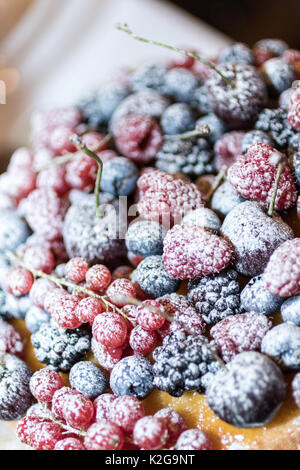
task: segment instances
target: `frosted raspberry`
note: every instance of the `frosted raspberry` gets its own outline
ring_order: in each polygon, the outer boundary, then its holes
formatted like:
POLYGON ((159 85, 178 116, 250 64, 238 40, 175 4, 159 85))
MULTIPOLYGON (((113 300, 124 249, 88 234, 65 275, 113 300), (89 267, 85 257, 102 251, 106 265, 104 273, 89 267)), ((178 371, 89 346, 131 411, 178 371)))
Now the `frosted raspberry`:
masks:
POLYGON ((182 432, 186 430, 186 425, 184 420, 182 416, 177 412, 171 408, 164 408, 159 410, 159 411, 155 413, 154 417, 161 419, 167 427, 169 437, 166 443, 166 447, 170 447, 174 445, 182 432))
POLYGON ((298 295, 300 292, 300 272, 299 268, 300 246, 300 238, 295 238, 292 240, 288 240, 277 248, 272 255, 268 263, 264 273, 264 279, 268 290, 274 295, 280 297, 288 297, 298 295))
POLYGON ((2 174, 0 177, 0 192, 3 193, 10 198, 18 203, 25 198, 35 189, 36 185, 36 180, 37 176, 35 172, 30 169, 24 168, 17 168, 2 174))
POLYGON ((86 450, 83 444, 79 439, 75 438, 66 438, 59 441, 57 442, 54 448, 55 451, 70 451, 74 450, 75 451, 86 450))
POLYGON ((70 295, 64 295, 58 297, 54 302, 52 306, 52 310, 51 314, 55 322, 61 327, 67 329, 75 329, 81 326, 82 322, 77 318, 75 314, 76 308, 79 302, 78 296, 70 295))
POLYGON ((35 372, 31 378, 30 383, 30 388, 31 392, 36 399, 41 402, 51 402, 53 398, 55 392, 63 387, 63 382, 61 376, 55 371, 46 368, 39 371, 35 372))
POLYGON ((98 163, 90 157, 84 154, 80 154, 74 157, 66 166, 66 181, 72 189, 73 188, 83 190, 87 190, 93 188, 95 184, 98 168, 98 163))
POLYGON ((133 284, 130 280, 126 279, 117 279, 110 285, 106 292, 111 302, 119 307, 122 307, 130 303, 130 299, 135 299, 137 295, 135 288, 133 284))
POLYGON ((205 433, 198 429, 190 429, 183 432, 180 436, 175 446, 176 450, 212 450, 212 443, 209 438, 205 433))
POLYGON ((145 416, 145 412, 144 407, 141 401, 135 397, 127 396, 119 397, 112 402, 109 416, 111 421, 119 426, 126 432, 131 432, 133 429, 137 421, 145 416))
POLYGON ((19 168, 32 169, 33 164, 34 160, 34 156, 33 151, 29 149, 24 147, 22 147, 15 150, 10 159, 9 163, 8 170, 19 169, 19 168))
POLYGON ((60 196, 64 196, 68 190, 69 186, 65 179, 65 165, 60 165, 49 168, 43 169, 45 170, 40 171, 37 177, 37 188, 49 188, 53 190, 60 196))
POLYGON ((8 323, 0 319, 0 342, 3 346, 3 353, 7 353, 21 357, 23 357, 24 351, 24 342, 20 334, 16 331, 14 327, 8 323))
POLYGON ((163 420, 156 417, 150 416, 146 416, 138 421, 135 425, 133 433, 134 442, 141 448, 147 450, 154 450, 161 449, 166 444, 168 437, 168 432, 167 427, 163 420))
POLYGON ((300 373, 297 373, 292 382, 292 390, 294 399, 298 407, 300 408, 300 373))
POLYGON ((145 355, 154 349, 157 343, 157 333, 154 331, 148 331, 144 329, 140 326, 137 326, 131 331, 129 341, 130 346, 135 354, 145 355))
POLYGON ((233 164, 242 153, 242 143, 245 132, 239 131, 233 131, 223 135, 215 144, 215 150, 216 154, 215 161, 217 169, 219 170, 224 166, 228 168, 233 164))
POLYGON ((83 323, 89 323, 92 325, 96 317, 104 311, 104 308, 102 304, 98 299, 90 297, 88 297, 81 300, 76 307, 75 314, 79 321, 83 323))
POLYGON ((74 258, 72 258, 67 264, 65 269, 66 275, 66 276, 69 280, 73 282, 78 283, 85 280, 86 275, 89 269, 89 266, 86 260, 82 258, 78 257, 74 258))
MULTIPOLYGON (((270 203, 273 193, 275 180, 277 172, 277 165, 272 162, 272 156, 278 152, 268 144, 259 143, 250 147, 247 153, 239 158, 237 162, 228 170, 228 180, 240 195, 248 199, 261 202, 268 206, 270 203)), ((288 166, 289 165, 285 165, 280 178, 275 204, 275 209, 280 210, 287 209, 293 205, 296 200, 296 190, 292 174, 288 166)))
POLYGON ((165 318, 161 315, 162 311, 161 304, 154 300, 146 300, 142 305, 137 308, 137 321, 140 326, 146 330, 149 331, 157 330, 162 327, 165 322, 165 318))
POLYGON ((70 139, 74 133, 74 129, 66 126, 59 126, 51 133, 50 140, 50 145, 51 147, 57 155, 62 155, 68 153, 74 153, 76 150, 76 148, 70 139))
POLYGON ((104 420, 108 420, 109 418, 112 403, 116 400, 116 396, 112 394, 107 393, 101 395, 95 399, 94 404, 95 409, 96 413, 96 421, 98 422, 104 420))
POLYGON ((2 280, 4 289, 9 293, 17 297, 19 297, 28 294, 33 284, 33 277, 30 271, 20 267, 12 268, 8 270, 7 276, 5 280, 2 280))
POLYGON ((63 417, 66 421, 68 425, 76 429, 85 429, 89 425, 93 418, 94 414, 94 407, 92 401, 81 393, 71 395, 66 395, 65 400, 63 407, 63 417))
POLYGON ((44 239, 51 241, 61 237, 62 233, 64 217, 68 207, 67 202, 63 199, 59 198, 55 191, 48 188, 38 189, 32 192, 27 199, 26 210, 26 219, 33 230, 44 239))
POLYGON ((101 367, 102 367, 106 370, 111 371, 114 367, 121 359, 123 354, 123 350, 121 347, 112 349, 110 347, 109 349, 94 339, 92 339, 92 350, 95 357, 99 363, 101 367))
POLYGON ((173 175, 157 170, 142 174, 138 182, 138 188, 140 192, 140 199, 138 203, 138 209, 140 214, 147 220, 161 221, 165 224, 173 224, 179 220, 190 211, 203 206, 203 199, 201 193, 195 185, 173 175))
POLYGON ((177 225, 168 232, 164 240, 164 253, 163 258, 165 267, 168 273, 175 279, 190 279, 207 275, 217 273, 226 268, 230 261, 232 253, 228 243, 223 239, 199 227, 190 225, 181 226, 177 225))
POLYGON ((111 281, 111 274, 109 270, 106 266, 102 265, 95 265, 91 268, 90 268, 86 274, 86 280, 88 287, 96 291, 99 290, 99 291, 104 290, 108 287, 111 281))
POLYGON ((29 266, 34 269, 39 270, 47 274, 51 273, 55 266, 55 259, 51 249, 46 246, 48 245, 35 244, 37 245, 32 245, 26 248, 24 255, 24 262, 29 266))
POLYGON ((62 430, 59 425, 52 422, 40 422, 35 425, 30 437, 30 442, 32 446, 35 450, 53 450, 57 442, 63 438, 62 430))
POLYGON ((236 354, 246 351, 260 351, 262 340, 266 334, 272 327, 272 323, 265 315, 254 313, 245 313, 237 315, 230 316, 218 323, 211 329, 210 334, 215 341, 221 352, 223 360, 226 362, 230 362, 236 354))
POLYGON ((299 132, 300 132, 300 87, 298 87, 294 92, 291 97, 291 102, 288 113, 288 120, 293 128, 294 129, 299 132))
POLYGON ((96 341, 109 348, 117 348, 123 345, 127 336, 127 326, 125 320, 117 313, 109 312, 105 312, 96 317, 93 324, 93 335, 96 341))
POLYGON ((147 164, 154 159, 162 144, 162 134, 158 125, 154 119, 148 116, 140 115, 134 115, 132 114, 122 119, 118 124, 115 133, 116 144, 121 154, 136 162, 147 164))
POLYGON ((92 425, 88 430, 85 437, 84 442, 85 447, 89 450, 121 450, 123 446, 124 442, 124 437, 123 432, 120 427, 108 421, 103 420, 99 422, 92 425))

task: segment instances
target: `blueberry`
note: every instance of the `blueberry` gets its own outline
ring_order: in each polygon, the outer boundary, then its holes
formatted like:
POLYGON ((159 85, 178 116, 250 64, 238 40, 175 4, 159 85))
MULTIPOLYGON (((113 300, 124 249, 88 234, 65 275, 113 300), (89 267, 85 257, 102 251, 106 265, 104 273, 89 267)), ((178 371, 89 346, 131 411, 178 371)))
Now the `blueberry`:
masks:
POLYGON ((269 86, 271 91, 278 94, 291 87, 292 83, 296 80, 297 76, 294 66, 281 58, 276 57, 269 60, 264 63, 263 67, 263 71, 266 77, 266 80, 269 86))
POLYGON ((32 373, 24 362, 15 356, 10 355, 6 355, 1 362, 0 369, 0 419, 4 421, 14 421, 21 418, 32 404, 33 398, 30 391, 29 383, 32 373))
POLYGON ((8 210, 4 211, 0 214, 0 251, 15 251, 18 246, 26 241, 30 234, 29 228, 25 221, 19 217, 17 213, 13 211, 8 210))
POLYGON ((274 146, 274 142, 272 139, 266 132, 258 130, 254 130, 247 132, 244 136, 242 142, 242 153, 245 154, 247 153, 249 148, 253 145, 259 143, 265 143, 274 146))
POLYGON ((231 62, 235 62, 244 63, 252 65, 254 62, 254 58, 251 50, 246 44, 242 43, 234 43, 224 48, 221 52, 219 56, 219 63, 231 62))
POLYGON ((246 428, 263 426, 271 420, 283 402, 285 397, 286 389, 284 378, 280 370, 273 361, 261 354, 256 352, 243 352, 235 357, 229 364, 214 376, 210 382, 206 391, 206 398, 210 407, 219 418, 228 423, 236 427, 246 428))
POLYGON ((97 95, 104 123, 107 124, 111 118, 112 115, 116 109, 130 93, 130 91, 126 85, 119 83, 111 82, 113 83, 108 83, 103 85, 99 91, 97 95))
POLYGON ((56 273, 58 277, 62 278, 66 276, 66 263, 63 263, 55 267, 55 273, 56 273))
POLYGON ((137 180, 139 176, 139 172, 138 169, 134 163, 128 159, 124 157, 116 157, 106 162, 103 166, 103 170, 101 182, 101 187, 103 191, 116 196, 127 196, 131 194, 135 191, 136 187, 137 180))
POLYGON ((174 98, 178 102, 190 103, 193 101, 195 92, 198 86, 198 81, 195 75, 191 72, 185 69, 181 68, 175 68, 168 71, 165 78, 167 94, 174 98))
POLYGON ((281 365, 286 370, 300 370, 300 327, 294 325, 294 324, 285 323, 276 326, 267 333, 262 342, 262 352, 271 357, 281 365))
POLYGON ((280 309, 283 299, 275 296, 269 292, 266 288, 264 280, 262 274, 251 279, 249 283, 245 287, 241 293, 241 304, 244 309, 249 312, 253 312, 260 313, 265 315, 269 315, 280 309))
POLYGON ((24 319, 27 312, 32 305, 32 303, 29 297, 30 296, 16 297, 10 294, 4 293, 0 291, 0 315, 6 317, 4 318, 9 318, 24 319))
POLYGON ((25 319, 26 325, 28 329, 31 333, 35 333, 39 330, 40 326, 44 323, 49 323, 50 319, 50 315, 46 312, 39 308, 35 306, 33 306, 27 311, 25 319))
POLYGON ((204 84, 195 90, 194 97, 192 104, 195 109, 202 115, 207 114, 212 112, 212 110, 207 94, 207 90, 204 84))
POLYGON ((142 261, 134 272, 133 275, 133 280, 137 282, 143 291, 147 294, 154 297, 160 297, 164 295, 172 293, 177 291, 181 282, 173 278, 168 274, 163 264, 162 256, 150 256, 142 261))
POLYGON ((291 323, 300 326, 300 296, 296 296, 286 299, 281 307, 281 313, 283 321, 287 323, 291 323))
POLYGON ((152 364, 146 358, 139 356, 130 356, 123 359, 115 365, 111 373, 110 380, 110 386, 114 394, 118 396, 134 396, 140 399, 147 397, 154 389, 154 382, 153 384, 154 377, 152 364))
POLYGON ((279 106, 286 111, 288 111, 291 104, 291 98, 294 91, 293 88, 288 88, 281 93, 279 99, 279 106))
POLYGON ((221 222, 217 214, 210 209, 206 208, 200 208, 189 212, 182 220, 182 225, 196 225, 215 232, 219 231, 221 226, 221 222))
POLYGON ((221 185, 215 192, 212 198, 211 206, 213 210, 219 213, 224 216, 225 216, 235 207, 245 201, 245 199, 237 193, 233 186, 227 181, 221 185))
POLYGON ((262 39, 256 42, 254 46, 254 48, 261 48, 271 52, 274 56, 281 56, 288 48, 289 47, 287 43, 279 39, 267 38, 269 39, 262 39))
POLYGON ((143 65, 136 70, 132 77, 132 85, 134 92, 138 92, 144 90, 154 90, 164 94, 166 90, 165 78, 167 70, 165 66, 158 64, 147 64, 143 65))
POLYGON ((289 150, 291 153, 296 152, 300 152, 300 132, 297 132, 290 138, 289 143, 289 150))
POLYGON ((163 241, 166 234, 166 231, 163 226, 156 222, 150 221, 137 221, 129 226, 126 236, 126 244, 128 251, 133 253, 138 256, 145 258, 154 255, 162 255, 163 251, 163 241))
POLYGON ((211 113, 200 118, 196 123, 196 125, 206 125, 209 127, 210 131, 208 138, 211 143, 215 143, 226 131, 227 129, 225 125, 215 114, 211 113))
POLYGON ((75 364, 70 371, 69 379, 71 386, 86 396, 90 399, 93 400, 100 395, 106 392, 108 388, 108 381, 106 376, 104 372, 98 367, 93 363, 89 361, 82 361, 75 364))
POLYGON ((193 112, 191 108, 187 104, 183 103, 176 103, 167 108, 164 112, 161 119, 161 126, 165 134, 173 135, 176 134, 180 134, 194 129, 196 120, 193 112))
POLYGON ((93 128, 100 128, 104 123, 104 118, 97 94, 90 95, 81 99, 77 106, 80 110, 83 118, 86 123, 93 128))

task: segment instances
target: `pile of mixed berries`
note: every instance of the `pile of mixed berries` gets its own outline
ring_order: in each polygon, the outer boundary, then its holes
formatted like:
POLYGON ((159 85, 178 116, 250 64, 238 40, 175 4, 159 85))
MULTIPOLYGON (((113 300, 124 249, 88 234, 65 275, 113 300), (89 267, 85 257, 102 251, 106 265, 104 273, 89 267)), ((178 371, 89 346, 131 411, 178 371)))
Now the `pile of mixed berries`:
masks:
POLYGON ((177 398, 186 392, 205 393, 208 405, 219 418, 241 429, 268 424, 284 401, 290 385, 296 406, 300 405, 300 240, 297 236, 297 210, 300 218, 300 85, 300 51, 292 50, 280 39, 260 40, 252 49, 243 44, 232 44, 211 61, 212 67, 195 60, 195 54, 178 55, 168 64, 146 64, 135 70, 122 70, 107 84, 72 107, 36 112, 31 122, 31 147, 15 150, 6 172, 0 176, 0 420, 19 420, 16 433, 22 442, 38 450, 96 450, 175 449, 212 450, 212 440, 200 429, 188 429, 182 416, 170 407, 148 416, 142 401, 157 389, 177 398), (25 320, 36 357, 45 367, 33 374, 23 360, 25 341, 14 327, 14 319, 25 320), (291 386, 284 374, 295 373, 291 386))

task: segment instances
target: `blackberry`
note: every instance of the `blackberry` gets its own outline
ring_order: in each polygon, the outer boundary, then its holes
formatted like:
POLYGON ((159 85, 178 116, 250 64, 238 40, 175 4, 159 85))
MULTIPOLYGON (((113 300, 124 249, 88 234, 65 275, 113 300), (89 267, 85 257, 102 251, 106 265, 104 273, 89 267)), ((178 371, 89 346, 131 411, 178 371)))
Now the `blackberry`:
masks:
POLYGON ((207 94, 207 90, 204 84, 196 89, 194 93, 194 97, 192 103, 191 103, 194 108, 202 115, 204 115, 212 112, 212 110, 207 94))
POLYGON ((207 324, 214 324, 229 316, 241 313, 240 298, 240 287, 237 278, 237 272, 231 269, 228 269, 217 274, 195 279, 189 282, 188 291, 188 298, 203 317, 207 324))
POLYGON ((235 43, 230 45, 223 49, 219 55, 218 60, 220 64, 228 62, 234 62, 243 63, 251 65, 254 64, 254 58, 251 50, 246 44, 242 43, 235 43))
POLYGON ((48 313, 41 309, 35 306, 32 306, 28 311, 26 314, 25 320, 27 329, 32 333, 36 333, 38 331, 42 324, 46 323, 46 324, 50 322, 50 316, 48 313))
POLYGON ((165 77, 167 72, 167 68, 163 65, 159 64, 147 64, 143 65, 136 70, 132 77, 132 87, 134 92, 137 92, 145 90, 154 90, 160 93, 165 94, 166 90, 165 77))
POLYGON ((300 296, 295 296, 285 300, 281 307, 281 313, 283 321, 287 323, 291 323, 295 325, 300 326, 300 296))
POLYGON ((69 330, 65 330, 53 324, 42 324, 39 330, 31 336, 31 340, 37 359, 42 363, 49 366, 51 369, 64 372, 68 372, 74 364, 83 359, 86 354, 90 349, 91 332, 89 327, 85 325, 77 329, 69 330))
POLYGON ((166 140, 156 157, 156 163, 155 165, 157 169, 173 174, 181 173, 194 179, 195 178, 204 174, 210 174, 215 172, 216 170, 214 163, 214 155, 207 141, 203 138, 188 140, 177 140, 179 141, 166 140))
POLYGON ((265 105, 267 100, 267 92, 265 83, 262 76, 255 68, 250 65, 241 63, 225 63, 218 67, 219 71, 233 83, 231 85, 225 82, 219 75, 215 73, 206 81, 206 85, 210 102, 215 114, 227 124, 231 128, 236 129, 249 127, 255 120, 258 114, 265 105))
POLYGON ((146 294, 156 298, 168 294, 175 292, 179 289, 180 281, 173 278, 168 274, 164 266, 162 256, 151 256, 145 259, 140 263, 136 269, 133 274, 133 280, 138 283, 141 288, 146 294))
POLYGON ((218 353, 215 347, 204 336, 196 335, 187 335, 181 331, 177 331, 164 338, 162 346, 155 349, 153 353, 154 363, 153 369, 154 375, 154 384, 157 388, 166 392, 175 397, 180 397, 186 391, 197 390, 200 394, 206 389, 211 379, 218 371, 221 367, 215 358, 218 353))
POLYGON ((162 255, 163 251, 163 241, 166 234, 166 229, 160 224, 156 222, 152 221, 138 221, 130 225, 126 234, 126 244, 128 251, 133 253, 133 254, 144 258, 155 255, 162 255))
POLYGON ((272 139, 266 132, 259 130, 254 130, 247 132, 244 136, 242 142, 242 154, 246 154, 251 146, 258 143, 263 143, 268 144, 274 147, 274 143, 272 139))
POLYGON ((196 123, 196 125, 203 126, 207 125, 209 127, 210 131, 209 136, 208 134, 208 139, 211 143, 215 143, 227 130, 227 128, 225 124, 213 113, 210 113, 200 118, 196 123))
POLYGON ((281 58, 273 58, 266 61, 263 66, 263 72, 267 83, 272 93, 279 94, 291 87, 292 83, 296 80, 297 76, 294 66, 281 58))
POLYGON ((89 361, 82 361, 75 364, 70 371, 69 378, 71 386, 77 390, 90 399, 93 400, 99 396, 107 391, 108 385, 108 381, 106 376, 104 372, 98 367, 93 363, 89 361))
POLYGON ((109 83, 103 85, 97 93, 97 97, 99 102, 100 108, 103 118, 104 123, 107 125, 112 115, 116 109, 130 93, 129 87, 121 83, 113 82, 109 83))
POLYGON ((165 134, 172 135, 176 134, 180 134, 194 129, 196 120, 195 116, 190 106, 184 103, 175 103, 167 108, 164 112, 161 119, 161 126, 165 134))
POLYGON ((292 128, 288 121, 287 117, 287 113, 283 110, 279 108, 275 109, 271 109, 265 108, 259 115, 257 120, 255 124, 255 128, 266 132, 270 134, 276 145, 280 148, 287 148, 289 144, 290 139, 294 136, 295 132, 292 128))
POLYGON ((133 162, 128 159, 124 157, 116 157, 103 164, 103 171, 101 181, 101 189, 105 192, 111 194, 115 196, 128 196, 134 192, 136 188, 136 184, 139 176, 139 171, 137 167, 133 162))
POLYGON ((290 153, 299 152, 300 152, 300 132, 298 132, 294 134, 289 141, 289 149, 288 149, 290 153))
POLYGON ((249 312, 253 312, 262 314, 269 315, 273 313, 280 308, 282 303, 284 299, 273 295, 267 290, 262 274, 251 279, 241 292, 241 305, 243 309, 249 312))
POLYGON ((166 94, 172 97, 176 101, 190 104, 194 98, 195 91, 199 85, 198 80, 194 74, 190 71, 186 69, 182 68, 175 68, 168 71, 165 77, 166 89, 166 94))
POLYGON ((269 356, 281 366, 285 370, 293 370, 300 371, 300 327, 293 324, 283 323, 272 328, 266 335, 263 340, 261 349, 263 353, 269 356))
POLYGON ((221 226, 221 222, 218 216, 210 209, 202 207, 190 212, 182 219, 182 225, 196 225, 211 231, 216 232, 220 230, 221 226))
POLYGON ((25 363, 15 356, 6 354, 1 362, 0 369, 0 419, 4 421, 14 421, 21 418, 31 406, 33 401, 33 397, 30 391, 29 384, 32 373, 25 363))
POLYGON ((293 157, 293 161, 294 173, 297 180, 298 184, 300 184, 300 151, 298 152, 296 152, 293 157))
POLYGON ((285 399, 286 387, 283 375, 280 370, 273 361, 259 353, 255 352, 243 352, 235 357, 224 369, 220 370, 210 382, 205 396, 209 406, 220 419, 236 427, 246 428, 263 426, 272 419, 285 399))
POLYGON ((96 214, 94 196, 90 194, 89 198, 83 198, 69 208, 64 221, 63 236, 66 249, 70 258, 77 257, 82 257, 86 259, 89 264, 104 264, 110 267, 114 267, 124 264, 126 257, 126 249, 124 240, 118 237, 119 230, 116 226, 118 222, 114 205, 116 202, 112 196, 102 192, 100 199, 101 204, 106 205, 103 210, 104 214, 103 218, 99 219, 96 214))
POLYGON ((227 181, 226 181, 216 190, 212 198, 211 205, 212 209, 217 212, 221 214, 222 216, 226 216, 230 211, 238 205, 245 201, 245 199, 237 193, 233 186, 227 181))
POLYGON ((131 95, 126 98, 117 108, 113 114, 109 124, 110 131, 114 134, 116 130, 117 126, 122 119, 129 115, 134 114, 146 115, 156 119, 160 119, 165 109, 170 105, 170 101, 164 96, 155 91, 151 90, 145 90, 131 95))
POLYGON ((7 251, 15 251, 17 247, 26 241, 30 234, 30 231, 28 226, 24 220, 20 218, 18 214, 15 211, 7 210, 1 212, 0 217, 0 251, 4 252, 7 251))
POLYGON ((139 356, 129 356, 118 362, 113 369, 110 376, 110 386, 113 393, 118 396, 126 396, 124 395, 133 396, 142 399, 148 396, 155 388, 153 381, 154 377, 152 364, 146 358, 139 356))

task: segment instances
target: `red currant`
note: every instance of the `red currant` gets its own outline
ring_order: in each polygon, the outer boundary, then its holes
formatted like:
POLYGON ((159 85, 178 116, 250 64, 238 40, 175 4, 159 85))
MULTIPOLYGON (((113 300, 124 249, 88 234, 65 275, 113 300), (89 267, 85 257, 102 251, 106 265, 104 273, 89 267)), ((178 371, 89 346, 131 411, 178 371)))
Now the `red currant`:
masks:
POLYGON ((117 279, 111 284, 107 290, 107 295, 112 303, 119 307, 122 307, 130 303, 131 299, 136 299, 136 290, 133 284, 130 280, 126 279, 117 279))
POLYGON ((41 402, 51 402, 53 398, 54 393, 59 390, 63 387, 63 382, 61 376, 55 371, 46 368, 35 372, 31 378, 30 383, 30 388, 31 392, 36 399, 41 402))
POLYGON ((90 323, 92 326, 96 317, 104 311, 104 308, 101 302, 97 299, 91 297, 87 297, 87 298, 82 299, 78 304, 75 311, 75 314, 79 321, 83 323, 90 323))
POLYGON ((167 426, 169 437, 165 447, 170 447, 174 445, 182 432, 186 430, 186 424, 182 416, 177 412, 171 408, 164 408, 156 412, 154 416, 164 421, 165 425, 167 426))
POLYGON ((181 434, 177 441, 176 446, 176 450, 212 450, 212 443, 208 437, 205 433, 198 429, 188 429, 181 434))
POLYGON ((54 448, 55 451, 69 451, 76 450, 74 451, 86 450, 83 444, 79 439, 75 438, 66 438, 57 442, 54 448))
POLYGON ((55 266, 55 259, 51 249, 46 246, 48 245, 35 244, 37 245, 32 245, 26 248, 24 255, 24 262, 29 266, 34 269, 39 270, 47 274, 51 273, 55 266))
POLYGON ((109 419, 114 423, 121 427, 125 432, 131 432, 133 429, 137 421, 145 416, 145 412, 144 407, 141 401, 134 397, 128 396, 119 397, 112 402, 109 415, 109 419))
POLYGON ((34 283, 30 292, 30 298, 33 303, 38 307, 46 311, 45 306, 45 299, 46 295, 56 289, 58 290, 56 286, 52 282, 45 279, 37 279, 34 283))
POLYGON ((124 435, 122 429, 118 426, 108 421, 103 420, 103 421, 93 424, 88 430, 85 437, 84 441, 85 447, 89 450, 120 450, 123 448, 124 440, 124 435))
POLYGON ((106 266, 102 265, 95 265, 87 271, 86 276, 86 280, 88 287, 96 291, 98 290, 101 291, 106 289, 109 285, 111 281, 111 274, 109 270, 106 266))
POLYGON ((61 327, 67 329, 75 329, 81 326, 82 322, 77 318, 75 313, 77 305, 78 305, 79 301, 78 297, 71 295, 64 295, 59 297, 53 302, 52 311, 52 315, 55 322, 61 327))
POLYGON ((95 399, 94 404, 95 409, 96 413, 96 421, 98 422, 103 420, 107 420, 109 419, 110 411, 112 403, 116 400, 116 396, 112 394, 107 393, 101 395, 95 399))
POLYGON ((138 307, 137 312, 137 321, 139 325, 148 331, 158 330, 163 326, 165 322, 165 318, 159 312, 163 310, 160 303, 154 300, 145 300, 142 305, 138 307))
POLYGON ((139 420, 135 425, 133 433, 134 441, 136 445, 143 449, 148 450, 157 450, 162 448, 166 444, 168 437, 168 432, 167 427, 163 420, 156 417, 150 416, 146 416, 139 420))
POLYGON ((18 268, 13 268, 9 270, 7 274, 7 279, 5 280, 4 287, 6 291, 15 296, 18 297, 25 295, 29 293, 33 284, 33 277, 30 271, 20 267, 16 267, 18 268))
POLYGON ((157 340, 157 333, 154 331, 148 331, 144 329, 140 326, 138 326, 132 330, 130 334, 129 343, 131 347, 135 354, 145 355, 151 351, 156 346, 157 340))
POLYGON ((108 348, 117 348, 123 345, 126 339, 127 335, 127 325, 125 320, 119 314, 112 312, 104 312, 96 317, 93 324, 93 335, 96 341, 100 343, 108 348))
POLYGON ((67 264, 65 269, 66 273, 66 277, 71 281, 77 283, 78 283, 84 280, 89 269, 89 266, 86 260, 82 258, 78 257, 74 258, 72 258, 67 264))
POLYGON ((67 421, 68 425, 76 429, 85 429, 89 425, 93 418, 94 414, 94 408, 93 404, 91 400, 80 393, 74 395, 67 395, 65 398, 65 402, 63 406, 63 418, 67 421))

